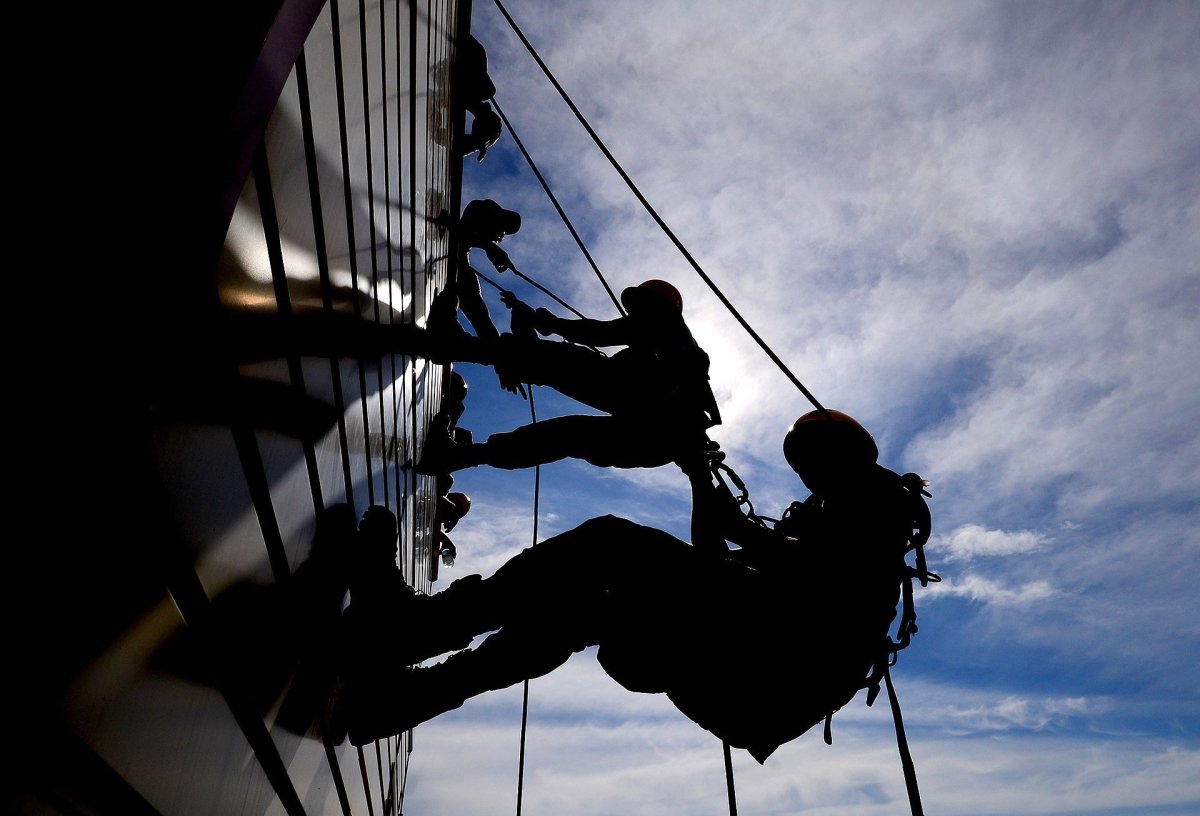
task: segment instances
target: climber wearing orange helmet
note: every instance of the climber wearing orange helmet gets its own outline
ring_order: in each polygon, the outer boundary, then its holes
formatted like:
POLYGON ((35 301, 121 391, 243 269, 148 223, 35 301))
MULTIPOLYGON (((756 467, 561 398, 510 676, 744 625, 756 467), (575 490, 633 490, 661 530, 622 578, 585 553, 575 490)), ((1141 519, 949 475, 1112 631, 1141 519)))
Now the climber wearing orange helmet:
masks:
POLYGON ((738 501, 710 469, 690 468, 702 540, 689 545, 661 531, 612 516, 599 517, 520 552, 488 578, 468 576, 433 596, 397 595, 398 612, 423 624, 407 631, 393 650, 399 665, 386 671, 387 684, 351 689, 346 713, 350 738, 356 745, 397 733, 461 705, 469 697, 546 674, 584 647, 596 645, 598 662, 613 679, 632 692, 664 693, 682 713, 732 746, 746 749, 761 763, 776 749, 832 715, 865 687, 877 691, 882 669, 915 631, 911 579, 937 580, 925 570, 921 549, 929 535, 929 516, 918 476, 900 476, 876 464, 876 445, 862 425, 840 412, 818 411, 800 418, 784 438, 785 455, 814 494, 774 523, 740 511, 738 501), (438 665, 413 669, 402 667, 458 649, 486 632, 495 632, 475 648, 456 653, 438 665), (652 573, 627 567, 632 555, 657 565, 652 573), (894 642, 888 635, 903 591, 903 611, 894 642), (917 550, 916 570, 905 564, 906 552, 917 550))
POLYGON ((492 344, 458 343, 454 359, 491 364, 519 382, 551 386, 561 393, 609 415, 557 417, 489 437, 485 442, 462 445, 440 432, 432 432, 418 471, 435 474, 483 464, 510 469, 530 467, 568 457, 583 459, 598 466, 653 467, 664 465, 707 443, 706 430, 721 421, 708 381, 708 356, 696 343, 682 316, 682 298, 674 286, 662 280, 650 280, 621 293, 628 314, 610 321, 559 318, 545 309, 533 309, 506 292, 502 300, 513 312, 513 333, 492 344), (625 346, 610 357, 591 347, 625 346), (537 334, 561 336, 565 342, 540 339, 537 334))
MULTIPOLYGON (((467 204, 453 229, 457 239, 458 259, 444 289, 435 296, 429 310, 428 327, 440 335, 451 337, 468 337, 457 319, 460 309, 478 338, 487 341, 496 341, 500 335, 492 319, 482 295, 478 274, 470 264, 469 253, 470 249, 482 249, 499 273, 513 268, 510 258, 497 244, 504 238, 519 231, 522 221, 519 213, 506 209, 491 199, 472 200, 467 204)), ((496 369, 502 388, 514 393, 520 392, 520 384, 500 368, 496 369)), ((418 344, 413 344, 402 344, 392 349, 412 353, 423 353, 418 344)), ((450 226, 448 214, 443 213, 441 224, 450 226)), ((395 333, 401 337, 412 329, 395 333)))

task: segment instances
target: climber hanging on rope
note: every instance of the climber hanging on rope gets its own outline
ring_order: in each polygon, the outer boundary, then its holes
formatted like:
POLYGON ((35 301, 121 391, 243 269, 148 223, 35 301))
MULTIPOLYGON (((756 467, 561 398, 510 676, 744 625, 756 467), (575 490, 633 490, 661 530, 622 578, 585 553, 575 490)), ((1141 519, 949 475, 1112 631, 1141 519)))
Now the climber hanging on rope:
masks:
MULTIPOLYGON (((586 646, 599 645, 598 660, 607 673, 630 691, 667 694, 680 711, 730 745, 748 750, 759 762, 830 715, 872 681, 868 674, 899 647, 887 637, 903 584, 918 572, 905 564, 905 553, 925 543, 929 518, 917 476, 902 477, 876 464, 876 444, 857 422, 835 412, 815 412, 798 420, 784 441, 785 456, 814 494, 772 527, 742 510, 718 473, 715 456, 690 462, 696 515, 709 540, 705 546, 690 546, 666 533, 612 516, 599 517, 520 552, 486 579, 472 575, 429 597, 403 590, 390 596, 392 618, 409 622, 391 641, 386 660, 377 656, 368 674, 348 679, 341 713, 353 744, 361 744, 401 732, 459 706, 470 697, 548 673, 586 646), (406 665, 467 647, 474 636, 494 632, 478 646, 430 667, 410 668, 406 665), (633 562, 655 565, 654 571, 629 567, 633 562)), ((912 625, 907 592, 903 625, 912 625)))
POLYGON ((682 299, 676 287, 662 280, 650 280, 621 293, 628 315, 608 321, 561 318, 544 309, 533 309, 506 292, 502 299, 512 311, 513 332, 494 343, 481 343, 465 337, 449 338, 445 344, 453 359, 494 365, 521 382, 548 386, 609 416, 576 415, 546 419, 466 446, 432 428, 417 471, 432 474, 480 465, 510 469, 527 468, 569 457, 606 467, 657 467, 706 449, 706 430, 721 421, 708 381, 708 356, 696 343, 682 316, 682 299), (610 357, 589 347, 625 346, 610 357), (538 334, 563 336, 563 341, 544 340, 538 334))
MULTIPOLYGON (((428 324, 432 331, 456 333, 459 328, 457 313, 460 309, 478 337, 486 341, 495 341, 500 337, 482 295, 478 273, 470 266, 469 253, 470 249, 482 249, 499 273, 512 268, 508 254, 497 245, 504 237, 516 233, 521 228, 521 217, 519 213, 504 208, 490 198, 468 202, 454 228, 458 249, 458 259, 454 267, 454 273, 444 290, 436 295, 430 307, 428 324)), ((497 373, 503 388, 513 393, 523 393, 519 382, 498 366, 497 373)))
POLYGON ((482 161, 486 152, 497 140, 502 132, 501 120, 488 103, 496 94, 496 87, 488 72, 488 61, 486 51, 475 37, 468 35, 457 44, 452 73, 454 102, 473 117, 470 133, 461 135, 457 148, 459 155, 464 157, 475 151, 479 151, 478 160, 482 161))

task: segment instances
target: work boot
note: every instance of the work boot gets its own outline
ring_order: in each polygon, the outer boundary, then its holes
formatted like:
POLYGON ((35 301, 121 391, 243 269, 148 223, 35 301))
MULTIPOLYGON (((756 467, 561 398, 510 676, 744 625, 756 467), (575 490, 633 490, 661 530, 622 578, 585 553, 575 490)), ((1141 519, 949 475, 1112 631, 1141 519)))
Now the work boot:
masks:
POLYGON ((463 444, 458 441, 458 436, 447 427, 448 417, 439 413, 430 424, 422 450, 421 458, 414 467, 416 473, 429 476, 436 476, 479 464, 473 452, 479 447, 471 443, 463 444))
POLYGON ((348 732, 352 743, 357 745, 401 732, 422 721, 461 705, 469 694, 447 683, 467 667, 463 659, 448 658, 449 667, 430 674, 428 669, 412 670, 411 665, 436 656, 468 648, 475 636, 499 627, 489 589, 478 574, 458 579, 442 592, 430 597, 414 591, 397 596, 398 614, 388 616, 387 622, 355 620, 353 602, 343 617, 339 647, 339 664, 336 682, 323 710, 324 730, 334 744, 341 744, 348 732))
POLYGON ((344 701, 345 721, 350 743, 359 746, 400 734, 443 713, 461 707, 471 692, 453 676, 463 672, 455 670, 459 655, 455 655, 442 664, 428 668, 412 668, 404 669, 388 677, 385 682, 376 682, 357 690, 348 688, 344 701))
POLYGON ((524 678, 540 676, 565 662, 572 651, 551 645, 548 650, 537 638, 505 637, 504 631, 485 640, 477 649, 456 652, 437 665, 402 670, 365 686, 361 695, 348 688, 346 698, 346 722, 351 744, 358 745, 401 733, 450 710, 458 708, 468 699, 485 692, 508 687, 524 678))

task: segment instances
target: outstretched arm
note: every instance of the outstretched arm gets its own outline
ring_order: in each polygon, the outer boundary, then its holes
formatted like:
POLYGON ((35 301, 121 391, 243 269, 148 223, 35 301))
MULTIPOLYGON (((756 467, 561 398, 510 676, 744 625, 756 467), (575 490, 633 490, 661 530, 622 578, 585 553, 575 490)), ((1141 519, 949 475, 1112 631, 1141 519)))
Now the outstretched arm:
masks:
POLYGON ((584 318, 572 319, 559 317, 543 308, 538 308, 535 313, 534 324, 538 332, 543 335, 556 334, 569 341, 590 346, 602 346, 629 345, 633 338, 634 330, 628 316, 605 321, 584 318))

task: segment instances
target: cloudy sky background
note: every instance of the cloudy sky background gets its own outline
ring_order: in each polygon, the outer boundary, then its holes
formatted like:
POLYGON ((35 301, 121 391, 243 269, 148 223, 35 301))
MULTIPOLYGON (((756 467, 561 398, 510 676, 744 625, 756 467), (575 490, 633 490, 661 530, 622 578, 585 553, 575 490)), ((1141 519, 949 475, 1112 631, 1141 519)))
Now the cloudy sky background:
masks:
MULTIPOLYGON (((821 402, 859 417, 878 437, 885 466, 930 478, 935 530, 928 557, 946 581, 917 593, 921 632, 894 672, 927 812, 942 814, 1193 814, 1200 810, 1200 628, 1193 613, 1200 560, 1200 377, 1193 362, 1200 344, 1200 7, 1194 3, 551 2, 512 0, 508 8, 616 156, 714 280, 821 402)), ((738 326, 643 211, 564 106, 490 2, 475 0, 475 33, 488 49, 498 99, 616 290, 653 276, 671 279, 684 292, 686 317, 713 360, 713 381, 726 421, 713 432, 767 516, 807 493, 780 456, 786 426, 811 407, 738 326)), ((585 652, 531 687, 524 812, 682 815, 726 810, 721 744, 659 697, 625 692, 585 652)), ((740 813, 896 814, 908 808, 886 700, 867 709, 861 695, 834 718, 831 748, 813 731, 781 749, 763 765, 734 752, 740 813)), ((416 730, 406 809, 414 813, 503 813, 515 803, 521 696, 520 687, 484 696, 416 730)), ((592 317, 616 312, 506 135, 481 164, 466 160, 465 195, 492 198, 524 215, 524 228, 504 242, 516 265, 592 317)), ((687 536, 687 484, 674 468, 619 473, 568 461, 542 468, 542 538, 608 511, 687 536)), ((454 534, 461 558, 442 578, 490 571, 532 540, 532 473, 475 469, 458 475, 475 508, 454 534)), ((471 390, 462 424, 481 436, 529 421, 529 404, 498 390, 491 371, 464 366, 471 390)), ((538 388, 539 416, 584 410, 538 388)), ((553 305, 509 275, 503 280, 533 305, 553 305)), ((631 570, 657 568, 613 544, 631 570)))

